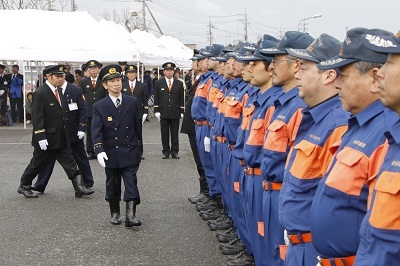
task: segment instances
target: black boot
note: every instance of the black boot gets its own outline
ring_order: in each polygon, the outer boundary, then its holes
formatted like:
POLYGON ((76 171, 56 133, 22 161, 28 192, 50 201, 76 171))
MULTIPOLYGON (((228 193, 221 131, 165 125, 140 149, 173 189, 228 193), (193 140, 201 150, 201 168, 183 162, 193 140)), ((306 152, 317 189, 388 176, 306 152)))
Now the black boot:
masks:
POLYGON ((111 221, 110 219, 111 224, 115 225, 119 225, 121 224, 120 211, 120 205, 119 201, 111 201, 109 202, 111 217, 111 221))
POLYGON ((25 197, 30 198, 37 198, 38 196, 39 195, 31 190, 31 186, 26 186, 20 185, 18 188, 17 192, 20 194, 23 194, 25 197))
POLYGON ((135 217, 136 211, 136 203, 132 201, 127 201, 126 204, 126 214, 125 227, 139 226, 141 225, 141 221, 135 217))
POLYGON ((77 175, 72 179, 71 180, 72 183, 75 191, 75 197, 79 198, 83 196, 84 195, 89 195, 94 193, 94 191, 92 190, 87 190, 84 186, 82 181, 82 177, 81 175, 77 175))
POLYGON ((197 196, 189 197, 188 200, 193 204, 198 203, 196 202, 204 201, 206 196, 204 194, 204 182, 206 187, 207 185, 206 181, 205 183, 201 178, 199 180, 200 190, 199 194, 197 196))

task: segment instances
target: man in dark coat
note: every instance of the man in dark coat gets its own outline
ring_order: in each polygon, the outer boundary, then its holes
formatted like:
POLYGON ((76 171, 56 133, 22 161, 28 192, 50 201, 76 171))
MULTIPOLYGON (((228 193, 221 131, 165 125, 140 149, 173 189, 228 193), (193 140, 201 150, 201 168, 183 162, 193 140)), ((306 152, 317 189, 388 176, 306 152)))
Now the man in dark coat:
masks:
MULTIPOLYGON (((65 115, 67 119, 69 138, 72 155, 76 162, 81 173, 84 185, 88 190, 93 191, 93 176, 84 146, 84 139, 87 123, 87 106, 83 96, 82 89, 79 87, 65 81, 61 87, 62 89, 62 95, 59 95, 65 115)), ((50 160, 45 169, 41 171, 35 184, 32 188, 32 190, 43 193, 47 185, 53 171, 55 160, 50 160)))
POLYGON ((162 151, 163 155, 162 159, 168 159, 170 155, 175 159, 179 159, 178 153, 179 151, 179 140, 178 136, 179 132, 179 120, 183 117, 184 111, 184 87, 182 82, 173 78, 175 63, 167 62, 162 65, 165 77, 155 82, 154 95, 154 109, 155 115, 160 122, 161 132, 161 137, 163 149, 162 151), (171 147, 169 142, 170 136, 171 132, 171 147))
POLYGON ((7 96, 8 92, 9 84, 8 80, 6 79, 6 75, 4 74, 5 66, 1 64, 0 65, 0 108, 1 120, 5 119, 5 114, 7 110, 7 96))
POLYGON ((147 89, 145 84, 137 80, 137 66, 133 65, 127 65, 125 69, 125 74, 128 80, 122 83, 122 93, 128 95, 132 96, 136 98, 138 103, 138 117, 140 121, 139 126, 140 136, 138 136, 141 156, 141 159, 145 159, 143 156, 143 144, 142 129, 142 125, 145 121, 148 115, 148 98, 147 89))
POLYGON ((107 92, 103 86, 101 80, 98 79, 98 75, 100 68, 101 64, 95 60, 91 60, 84 64, 90 75, 90 77, 82 80, 79 86, 82 88, 85 99, 87 104, 88 110, 87 136, 86 139, 86 150, 88 155, 88 159, 95 159, 96 157, 94 151, 91 134, 91 129, 93 108, 93 104, 98 101, 104 98, 107 94, 107 92))
POLYGON ((123 199, 126 203, 126 214, 125 227, 139 226, 142 223, 136 217, 136 207, 140 202, 140 197, 137 185, 137 173, 141 159, 138 141, 140 121, 138 117, 138 104, 135 97, 128 96, 121 93, 122 87, 121 76, 121 67, 117 65, 110 65, 103 68, 100 72, 99 76, 102 81, 103 85, 109 92, 108 96, 93 105, 92 138, 96 155, 100 165, 105 167, 106 181, 106 194, 105 199, 109 203, 111 215, 111 223, 115 225, 121 224, 120 213, 121 187, 121 177, 123 178, 125 187, 124 195, 123 199))
POLYGON ((32 140, 32 144, 34 147, 33 157, 22 175, 18 192, 28 198, 38 197, 37 193, 33 192, 31 189, 32 180, 39 174, 50 160, 56 159, 63 167, 68 177, 72 182, 75 192, 76 198, 91 194, 94 192, 86 190, 82 184, 82 178, 73 157, 72 157, 67 129, 66 121, 60 97, 61 86, 65 81, 64 65, 53 65, 45 68, 43 73, 46 77, 46 82, 38 88, 36 90, 33 95, 32 106, 32 123, 33 127, 32 140))

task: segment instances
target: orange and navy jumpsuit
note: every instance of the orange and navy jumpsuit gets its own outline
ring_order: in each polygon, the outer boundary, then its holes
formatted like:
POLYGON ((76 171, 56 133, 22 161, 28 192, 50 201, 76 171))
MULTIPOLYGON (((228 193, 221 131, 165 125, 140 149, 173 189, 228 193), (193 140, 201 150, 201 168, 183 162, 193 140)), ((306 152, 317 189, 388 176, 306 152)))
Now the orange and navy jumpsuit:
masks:
POLYGON ((287 230, 288 234, 289 245, 286 254, 285 265, 298 266, 316 265, 318 262, 317 258, 318 254, 312 244, 310 221, 311 204, 320 180, 327 171, 333 155, 329 149, 332 144, 338 142, 346 131, 349 114, 343 110, 341 102, 337 95, 327 100, 312 108, 308 108, 303 109, 303 117, 296 136, 294 144, 291 148, 287 159, 282 186, 279 198, 279 216, 281 225, 287 230))
POLYGON ((209 126, 208 122, 206 118, 207 102, 207 98, 209 89, 212 83, 212 77, 215 72, 209 71, 200 76, 200 80, 194 96, 191 109, 192 113, 192 117, 195 123, 196 138, 196 142, 199 154, 200 159, 205 172, 208 187, 210 196, 214 196, 220 193, 218 185, 215 178, 215 172, 213 164, 210 153, 205 152, 204 145, 204 138, 209 135, 209 126))
POLYGON ((242 183, 239 187, 243 189, 243 198, 244 212, 246 219, 248 230, 252 244, 255 261, 257 265, 262 265, 262 259, 264 251, 264 237, 258 233, 258 223, 261 219, 262 215, 262 179, 260 171, 262 156, 262 147, 265 134, 274 110, 274 103, 283 93, 282 87, 272 87, 262 93, 258 93, 256 100, 254 102, 254 110, 253 114, 250 118, 249 125, 249 129, 243 140, 243 164, 242 168, 243 174, 242 183))
POLYGON ((387 140, 385 144, 386 155, 383 163, 375 182, 370 182, 371 199, 366 216, 365 216, 360 229, 360 244, 356 256, 356 260, 354 265, 400 265, 400 170, 400 119, 389 131, 385 133, 387 140))
POLYGON ((263 254, 263 265, 284 265, 280 257, 279 245, 284 244, 283 232, 284 230, 279 221, 278 213, 279 195, 282 184, 285 165, 289 150, 293 144, 300 123, 302 118, 302 110, 307 105, 302 101, 298 95, 298 88, 294 87, 276 100, 274 104, 275 110, 270 123, 267 129, 263 146, 263 155, 261 163, 261 174, 263 178, 262 186, 264 190, 262 196, 262 206, 263 210, 261 220, 258 221, 260 234, 264 234, 265 251, 263 254))
POLYGON ((398 118, 397 114, 384 107, 378 99, 356 115, 350 117, 347 131, 344 135, 330 166, 328 171, 321 180, 314 197, 311 209, 311 232, 313 245, 322 258, 319 262, 323 265, 330 265, 339 264, 352 265, 360 242, 359 232, 361 223, 366 213, 367 208, 368 190, 367 181, 375 176, 380 168, 385 138, 384 133, 395 123, 398 118))

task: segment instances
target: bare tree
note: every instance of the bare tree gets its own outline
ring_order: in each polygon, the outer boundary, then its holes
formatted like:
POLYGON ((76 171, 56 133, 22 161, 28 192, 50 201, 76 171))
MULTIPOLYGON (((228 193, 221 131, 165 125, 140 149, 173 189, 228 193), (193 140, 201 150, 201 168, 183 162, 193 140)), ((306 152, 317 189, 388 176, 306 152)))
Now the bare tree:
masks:
MULTIPOLYGON (((49 8, 49 1, 45 0, 0 0, 0 8, 5 9, 11 10, 20 9, 29 9, 48 10, 49 8)), ((52 10, 56 10, 63 11, 66 7, 70 1, 71 0, 51 0, 50 5, 52 10)))
POLYGON ((101 15, 100 15, 103 19, 111 21, 114 21, 115 23, 123 25, 130 32, 131 32, 136 29, 141 29, 142 27, 142 19, 141 12, 130 12, 128 8, 124 8, 123 10, 114 10, 110 13, 106 11, 101 15))

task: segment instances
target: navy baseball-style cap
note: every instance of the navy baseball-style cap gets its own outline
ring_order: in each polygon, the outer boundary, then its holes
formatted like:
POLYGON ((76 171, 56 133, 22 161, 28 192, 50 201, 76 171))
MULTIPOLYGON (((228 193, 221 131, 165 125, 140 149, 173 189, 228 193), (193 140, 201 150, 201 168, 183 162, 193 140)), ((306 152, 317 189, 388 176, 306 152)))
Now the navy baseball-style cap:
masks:
POLYGON ((255 45, 251 43, 245 42, 244 41, 243 46, 237 53, 235 52, 231 53, 231 55, 236 61, 240 61, 236 59, 240 56, 252 55, 257 49, 255 45))
POLYGON ((339 40, 327 34, 323 33, 318 37, 305 49, 297 49, 291 48, 287 49, 288 54, 295 57, 311 61, 318 63, 329 59, 339 54, 342 44, 339 40))
POLYGON ((121 77, 122 68, 118 65, 109 65, 102 68, 99 74, 99 79, 103 81, 104 82, 110 79, 121 77))
POLYGON ((91 60, 85 63, 86 68, 99 67, 99 68, 102 67, 102 63, 101 65, 97 60, 91 60))
POLYGON ((233 51, 229 52, 226 53, 227 56, 232 57, 236 54, 239 54, 239 52, 245 45, 249 45, 250 43, 245 42, 241 41, 239 41, 235 46, 233 51))
POLYGON ((198 49, 194 49, 193 52, 193 57, 188 60, 197 61, 198 60, 198 56, 200 53, 200 51, 198 49))
POLYGON ((228 57, 224 51, 221 51, 221 52, 218 56, 214 57, 210 57, 210 60, 214 61, 223 62, 227 62, 229 59, 229 55, 228 57))
POLYGON ((271 48, 267 48, 260 50, 260 53, 267 55, 272 56, 272 55, 287 54, 287 50, 285 50, 290 48, 299 49, 304 49, 308 47, 314 40, 315 39, 306 33, 304 33, 296 31, 287 31, 282 39, 277 45, 276 47, 271 48))
POLYGON ((223 50, 224 46, 219 44, 213 44, 210 48, 210 49, 203 52, 201 54, 206 57, 218 56, 222 50, 223 50))
POLYGON ((235 47, 231 44, 228 44, 230 45, 225 46, 222 51, 225 53, 232 52, 233 51, 235 47))
POLYGON ((387 55, 373 51, 369 49, 362 43, 363 35, 368 34, 374 36, 392 36, 392 33, 384 30, 376 29, 370 29, 359 27, 348 30, 347 35, 342 45, 342 49, 338 55, 330 59, 321 62, 316 66, 321 70, 325 70, 334 68, 338 68, 358 61, 364 61, 378 63, 384 63, 387 59, 387 55))
POLYGON ((366 34, 362 36, 362 41, 365 46, 369 49, 373 51, 388 54, 399 54, 400 52, 400 30, 396 35, 386 36, 366 34))
POLYGON ((268 56, 261 53, 260 54, 260 50, 270 48, 276 47, 277 43, 277 42, 270 40, 264 40, 260 42, 256 50, 253 54, 247 55, 239 55, 235 56, 235 59, 238 61, 243 63, 246 62, 261 60, 263 60, 271 62, 274 57, 268 56))

